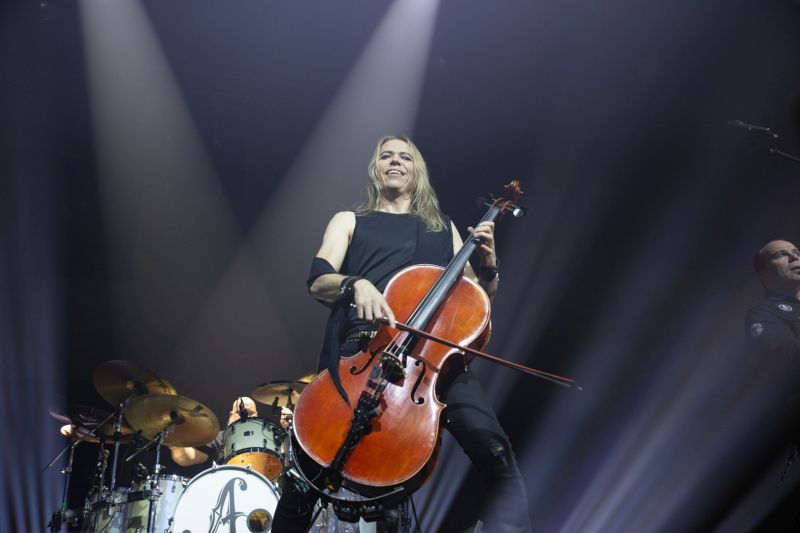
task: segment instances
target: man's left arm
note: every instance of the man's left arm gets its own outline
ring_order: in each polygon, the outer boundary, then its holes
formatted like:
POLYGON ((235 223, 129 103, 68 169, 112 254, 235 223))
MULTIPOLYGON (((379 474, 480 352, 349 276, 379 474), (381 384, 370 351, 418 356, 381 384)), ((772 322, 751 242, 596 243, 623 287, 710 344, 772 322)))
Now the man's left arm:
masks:
MULTIPOLYGON (((468 231, 480 240, 480 244, 476 249, 480 263, 480 272, 476 273, 469 262, 465 267, 464 275, 477 282, 485 291, 491 300, 496 294, 499 282, 498 266, 493 233, 494 227, 494 222, 483 222, 475 228, 469 227, 468 231)), ((451 222, 454 254, 458 253, 463 243, 455 224, 451 222)))

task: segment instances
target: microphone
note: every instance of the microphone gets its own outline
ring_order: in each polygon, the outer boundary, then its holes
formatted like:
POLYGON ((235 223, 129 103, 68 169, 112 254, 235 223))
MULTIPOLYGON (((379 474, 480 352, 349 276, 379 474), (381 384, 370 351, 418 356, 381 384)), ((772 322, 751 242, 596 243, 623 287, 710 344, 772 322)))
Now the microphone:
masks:
POLYGON ((728 121, 728 125, 745 129, 750 132, 754 131, 758 131, 763 133, 775 139, 779 138, 779 135, 773 132, 770 128, 753 124, 747 123, 739 120, 728 121))
MULTIPOLYGON (((281 413, 281 408, 279 405, 279 397, 277 396, 276 395, 271 405, 273 417, 277 419, 279 423, 279 421, 281 413)), ((291 396, 290 399, 291 401, 291 396)))
POLYGON ((246 409, 245 408, 244 404, 243 399, 241 396, 239 399, 238 412, 241 420, 243 421, 247 419, 248 418, 248 414, 246 409))

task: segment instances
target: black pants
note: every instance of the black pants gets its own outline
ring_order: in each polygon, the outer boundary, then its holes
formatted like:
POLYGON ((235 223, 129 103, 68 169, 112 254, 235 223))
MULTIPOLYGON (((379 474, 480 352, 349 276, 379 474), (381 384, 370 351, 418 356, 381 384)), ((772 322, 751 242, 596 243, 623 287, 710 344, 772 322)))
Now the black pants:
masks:
MULTIPOLYGON (((486 531, 507 533, 526 532, 531 530, 525 487, 507 436, 500 425, 481 385, 471 372, 467 371, 458 375, 442 395, 441 399, 447 406, 443 413, 445 428, 450 431, 477 469, 483 481, 486 498, 491 498, 492 503, 487 516, 483 517, 486 531)), ((282 494, 277 507, 272 532, 277 533, 305 533, 310 526, 316 497, 313 491, 304 494, 295 488, 291 483, 287 483, 286 489, 282 494)))

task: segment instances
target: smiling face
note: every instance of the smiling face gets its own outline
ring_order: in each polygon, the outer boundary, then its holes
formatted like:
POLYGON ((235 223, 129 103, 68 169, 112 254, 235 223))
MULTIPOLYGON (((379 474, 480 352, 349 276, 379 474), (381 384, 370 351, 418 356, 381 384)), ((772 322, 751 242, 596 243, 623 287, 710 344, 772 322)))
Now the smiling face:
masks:
POLYGON ((379 180, 383 190, 391 196, 410 195, 413 190, 416 177, 416 172, 414 158, 408 143, 400 139, 390 139, 382 144, 375 163, 379 180))
POLYGON ((794 244, 783 240, 775 240, 764 245, 759 252, 763 269, 759 271, 759 275, 767 289, 780 293, 795 294, 800 286, 800 252, 794 244))

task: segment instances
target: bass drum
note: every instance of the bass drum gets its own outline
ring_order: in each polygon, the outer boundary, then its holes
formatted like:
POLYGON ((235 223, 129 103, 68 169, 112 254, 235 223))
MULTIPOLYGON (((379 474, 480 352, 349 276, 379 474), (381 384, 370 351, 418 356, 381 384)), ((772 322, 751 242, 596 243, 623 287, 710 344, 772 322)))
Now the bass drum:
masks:
POLYGON ((213 467, 199 474, 191 480, 178 501, 175 511, 172 533, 209 533, 221 531, 229 531, 263 533, 271 531, 272 523, 279 497, 278 491, 270 481, 260 474, 250 469, 236 466, 225 465, 213 467))

